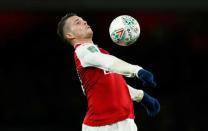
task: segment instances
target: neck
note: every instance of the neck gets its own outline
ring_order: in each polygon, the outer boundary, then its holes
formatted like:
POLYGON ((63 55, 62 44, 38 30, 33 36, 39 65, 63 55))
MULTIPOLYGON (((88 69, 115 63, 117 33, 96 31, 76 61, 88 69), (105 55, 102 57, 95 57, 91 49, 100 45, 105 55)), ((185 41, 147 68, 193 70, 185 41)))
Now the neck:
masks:
POLYGON ((86 43, 93 43, 92 39, 75 39, 73 42, 73 44, 81 43, 79 44, 86 43))

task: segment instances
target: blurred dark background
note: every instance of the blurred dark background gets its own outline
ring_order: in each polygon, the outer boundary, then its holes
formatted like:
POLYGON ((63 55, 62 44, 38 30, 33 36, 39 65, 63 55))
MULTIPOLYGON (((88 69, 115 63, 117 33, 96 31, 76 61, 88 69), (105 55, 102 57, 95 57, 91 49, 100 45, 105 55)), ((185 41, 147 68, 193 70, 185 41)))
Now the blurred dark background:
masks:
POLYGON ((159 100, 161 104, 161 112, 155 117, 148 117, 144 109, 138 103, 134 103, 136 120, 135 121, 139 128, 139 131, 205 131, 207 114, 207 97, 208 77, 205 75, 208 74, 208 32, 208 0, 183 0, 179 1, 173 0, 161 0, 157 1, 151 0, 147 0, 143 1, 135 0, 126 1, 122 0, 107 0, 103 1, 89 0, 47 0, 43 1, 39 0, 9 0, 0 2, 0 97, 1 104, 0 131, 81 131, 81 125, 85 115, 87 104, 85 97, 82 92, 76 71, 73 56, 74 49, 72 47, 68 48, 63 44, 56 34, 57 24, 62 16, 69 12, 74 12, 85 19, 92 28, 94 32, 94 43, 107 50, 112 54, 132 64, 137 64, 154 73, 158 87, 154 89, 150 88, 144 88, 139 80, 135 78, 131 79, 126 79, 129 84, 136 88, 144 90, 159 100), (124 14, 130 15, 137 19, 141 27, 141 33, 140 37, 136 43, 128 47, 121 47, 112 43, 109 36, 108 29, 111 21, 116 17, 124 14))

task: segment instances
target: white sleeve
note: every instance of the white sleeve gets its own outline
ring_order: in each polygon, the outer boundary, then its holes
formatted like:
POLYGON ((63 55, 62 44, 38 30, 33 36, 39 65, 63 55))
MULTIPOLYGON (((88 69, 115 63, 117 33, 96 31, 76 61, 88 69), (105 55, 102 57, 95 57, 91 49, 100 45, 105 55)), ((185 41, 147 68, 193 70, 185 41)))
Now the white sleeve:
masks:
POLYGON ((144 95, 144 94, 143 90, 136 89, 134 88, 129 85, 128 86, 129 92, 132 100, 138 102, 140 102, 142 99, 144 95))
POLYGON ((97 47, 93 44, 86 44, 84 45, 80 45, 75 51, 77 55, 79 60, 80 60, 82 66, 85 67, 90 67, 90 66, 99 68, 105 70, 123 75, 127 77, 134 77, 140 69, 142 69, 143 68, 137 65, 133 65, 126 62, 114 56, 107 54, 101 53, 97 47))

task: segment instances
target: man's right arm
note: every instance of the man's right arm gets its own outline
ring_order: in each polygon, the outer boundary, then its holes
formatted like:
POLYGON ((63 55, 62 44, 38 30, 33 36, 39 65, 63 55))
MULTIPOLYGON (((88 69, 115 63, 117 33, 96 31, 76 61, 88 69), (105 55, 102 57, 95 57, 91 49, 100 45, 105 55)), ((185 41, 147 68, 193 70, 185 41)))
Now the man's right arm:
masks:
POLYGON ((107 54, 101 53, 95 44, 84 44, 84 45, 80 45, 75 51, 83 67, 96 67, 102 69, 107 70, 111 72, 116 73, 123 75, 127 77, 132 77, 137 76, 142 82, 144 86, 148 86, 149 85, 153 87, 156 87, 156 83, 154 82, 154 78, 152 73, 148 71, 137 65, 134 65, 126 62, 114 56, 107 54))
POLYGON ((83 67, 96 67, 102 69, 107 70, 111 72, 116 73, 123 75, 127 77, 134 77, 142 67, 141 67, 137 65, 133 65, 126 62, 114 56, 107 54, 101 53, 97 47, 95 45, 91 44, 86 44, 81 47, 77 48, 76 52, 79 59, 83 67))

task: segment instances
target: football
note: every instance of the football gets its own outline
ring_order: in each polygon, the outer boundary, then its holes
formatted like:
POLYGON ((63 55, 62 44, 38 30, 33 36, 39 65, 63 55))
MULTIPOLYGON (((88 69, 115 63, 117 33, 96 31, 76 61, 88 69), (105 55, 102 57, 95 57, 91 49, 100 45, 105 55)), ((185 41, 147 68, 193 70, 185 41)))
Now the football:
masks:
POLYGON ((110 25, 109 30, 110 36, 113 42, 121 46, 128 46, 136 42, 139 37, 140 33, 140 26, 137 20, 134 18, 128 15, 121 15, 112 20, 111 24, 110 25))

